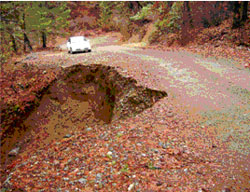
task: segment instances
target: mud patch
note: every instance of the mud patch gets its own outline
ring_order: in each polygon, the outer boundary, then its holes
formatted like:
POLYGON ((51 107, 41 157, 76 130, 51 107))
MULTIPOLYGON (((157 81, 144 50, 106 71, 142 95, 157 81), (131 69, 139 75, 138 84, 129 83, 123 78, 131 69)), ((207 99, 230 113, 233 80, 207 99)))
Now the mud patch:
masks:
POLYGON ((15 136, 8 136, 8 138, 3 137, 1 150, 2 164, 6 164, 12 157, 8 157, 9 150, 15 147, 21 147, 20 153, 24 153, 29 152, 28 148, 40 148, 54 140, 60 139, 71 134, 75 131, 88 131, 94 126, 109 123, 116 120, 133 116, 152 106, 156 102, 163 97, 168 96, 166 92, 159 91, 136 85, 136 80, 121 76, 113 67, 98 65, 91 65, 87 66, 81 65, 77 65, 63 69, 58 77, 48 88, 43 94, 39 104, 22 123, 21 127, 25 128, 20 130, 20 135, 26 135, 22 138, 15 136))

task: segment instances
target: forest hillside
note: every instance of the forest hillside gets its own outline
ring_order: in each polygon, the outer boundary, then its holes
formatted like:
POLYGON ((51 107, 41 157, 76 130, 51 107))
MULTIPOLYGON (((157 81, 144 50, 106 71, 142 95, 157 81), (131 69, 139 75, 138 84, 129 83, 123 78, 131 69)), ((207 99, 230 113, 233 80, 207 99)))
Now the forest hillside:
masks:
POLYGON ((250 10, 249 2, 245 1, 209 2, 161 2, 126 1, 122 2, 1 2, 1 57, 3 61, 13 55, 36 49, 50 47, 55 43, 51 42, 58 37, 67 37, 71 35, 79 34, 88 35, 114 31, 122 33, 122 42, 135 43, 141 42, 147 45, 154 45, 165 48, 170 46, 187 47, 209 45, 216 47, 221 47, 224 51, 224 46, 246 50, 250 45, 250 27, 249 14, 250 10))

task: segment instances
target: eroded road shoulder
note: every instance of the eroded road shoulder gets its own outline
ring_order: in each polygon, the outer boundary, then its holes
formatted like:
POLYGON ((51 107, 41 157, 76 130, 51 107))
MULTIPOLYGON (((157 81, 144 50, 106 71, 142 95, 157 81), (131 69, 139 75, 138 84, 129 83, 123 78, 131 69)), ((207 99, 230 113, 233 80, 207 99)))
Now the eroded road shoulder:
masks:
POLYGON ((118 71, 127 76, 131 76, 137 80, 139 84, 143 85, 170 93, 170 97, 174 97, 190 111, 200 115, 202 119, 202 126, 211 126, 219 138, 224 142, 229 142, 232 149, 239 150, 245 154, 249 154, 250 142, 248 138, 250 129, 249 124, 250 114, 249 110, 250 106, 250 70, 237 67, 235 61, 222 59, 216 60, 213 58, 204 58, 198 55, 182 51, 164 51, 149 49, 144 49, 119 45, 115 37, 108 38, 104 36, 92 39, 93 45, 93 51, 90 53, 74 54, 68 54, 63 45, 63 52, 42 54, 31 61, 35 62, 41 57, 42 63, 65 67, 77 64, 102 64, 116 67, 118 71))
POLYGON ((246 163, 250 153, 249 125, 250 123, 250 72, 246 69, 239 69, 234 66, 234 61, 226 60, 216 60, 212 58, 202 58, 201 56, 181 51, 163 51, 148 49, 131 48, 114 43, 108 38, 101 38, 99 43, 94 44, 92 53, 73 54, 75 55, 68 54, 66 50, 56 53, 39 53, 36 57, 26 61, 43 65, 48 65, 56 67, 67 67, 78 64, 88 65, 95 64, 100 64, 114 67, 118 72, 124 76, 131 77, 136 80, 138 85, 142 85, 152 89, 161 90, 167 92, 172 102, 173 108, 180 106, 180 112, 185 113, 189 118, 192 114, 194 119, 198 122, 199 126, 189 126, 184 123, 182 128, 175 126, 176 129, 168 130, 168 124, 164 124, 169 119, 166 118, 172 118, 171 125, 178 124, 182 125, 180 117, 171 111, 170 114, 165 114, 164 108, 167 104, 166 100, 161 101, 159 108, 153 108, 155 111, 154 116, 147 117, 150 123, 150 127, 154 127, 175 137, 181 138, 190 145, 196 146, 204 154, 211 155, 215 162, 221 161, 226 168, 230 177, 228 181, 237 185, 244 180, 244 185, 248 186, 249 170, 246 163), (166 121, 161 122, 161 118, 167 119, 166 121), (235 161, 239 161, 236 166, 235 161), (237 170, 233 167, 237 166, 237 170))

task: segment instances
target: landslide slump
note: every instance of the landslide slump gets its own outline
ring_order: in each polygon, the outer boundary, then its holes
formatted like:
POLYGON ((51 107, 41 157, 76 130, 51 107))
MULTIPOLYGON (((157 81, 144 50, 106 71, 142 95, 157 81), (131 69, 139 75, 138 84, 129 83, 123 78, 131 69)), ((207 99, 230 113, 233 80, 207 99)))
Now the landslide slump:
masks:
POLYGON ((40 148, 52 140, 59 139, 74 131, 83 131, 88 129, 92 126, 109 123, 113 120, 124 118, 137 114, 150 107, 161 98, 167 96, 166 92, 153 90, 140 86, 136 86, 136 80, 129 78, 122 77, 114 68, 108 66, 96 65, 85 66, 81 65, 77 65, 71 67, 65 68, 60 76, 49 87, 43 95, 37 108, 23 121, 22 126, 26 128, 18 132, 26 131, 26 138, 22 141, 13 141, 16 137, 3 138, 4 142, 2 148, 5 158, 11 148, 9 144, 11 139, 13 144, 19 143, 19 146, 24 149, 25 143, 32 147, 40 148))
MULTIPOLYGON (((76 118, 68 111, 76 110, 77 106, 80 110, 79 113, 86 113, 81 108, 82 105, 86 106, 93 117, 96 121, 100 121, 104 123, 109 123, 115 119, 125 118, 137 114, 150 107, 161 98, 167 96, 166 92, 149 89, 141 86, 136 86, 136 80, 122 76, 113 68, 108 66, 96 65, 85 66, 81 65, 77 65, 66 68, 63 73, 56 82, 52 84, 43 98, 40 105, 41 110, 44 111, 44 108, 48 108, 48 103, 56 103, 63 115, 69 115, 69 119, 72 119, 76 118), (77 104, 76 106, 70 105, 73 103, 77 104)), ((78 118, 77 120, 84 120, 78 118)))

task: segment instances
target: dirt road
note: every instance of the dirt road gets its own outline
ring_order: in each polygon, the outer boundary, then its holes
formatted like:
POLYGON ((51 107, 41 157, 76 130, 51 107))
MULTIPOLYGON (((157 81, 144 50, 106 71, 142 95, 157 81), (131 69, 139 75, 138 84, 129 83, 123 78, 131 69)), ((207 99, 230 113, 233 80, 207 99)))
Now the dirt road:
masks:
MULTIPOLYGON (((225 59, 217 60, 214 58, 205 58, 199 55, 183 51, 165 51, 141 48, 139 44, 133 44, 121 45, 116 35, 91 38, 92 48, 92 53, 68 54, 65 45, 61 45, 62 52, 42 52, 29 54, 23 62, 28 63, 39 63, 51 67, 66 67, 78 64, 88 65, 95 64, 101 64, 115 67, 118 72, 124 76, 132 77, 137 80, 137 85, 142 85, 152 89, 164 91, 168 93, 168 98, 165 98, 156 103, 151 109, 142 115, 143 121, 151 121, 146 125, 154 129, 154 133, 158 132, 167 133, 167 137, 170 136, 181 139, 188 146, 195 146, 195 153, 200 153, 204 161, 214 165, 219 162, 224 166, 225 170, 219 172, 228 172, 228 176, 225 182, 226 186, 221 187, 227 192, 227 187, 242 186, 238 189, 248 189, 250 184, 248 181, 250 168, 248 162, 250 154, 250 71, 241 67, 234 61, 225 59), (189 125, 189 120, 193 120, 198 122, 199 126, 189 125), (164 112, 171 111, 170 115, 164 112), (206 159, 208 158, 214 159, 211 161, 206 159), (188 118, 184 117, 183 115, 188 115, 188 118)), ((113 129, 103 131, 108 133, 113 134, 113 129)), ((198 178, 204 177, 199 174, 194 176, 198 178)), ((209 173, 206 174, 210 177, 217 178, 209 173)), ((129 121, 123 124, 129 127, 129 121)), ((131 126, 134 126, 134 122, 132 121, 131 126)), ((214 174, 219 174, 215 170, 214 174)), ((182 172, 179 177, 183 177, 182 172)), ((126 150, 120 153, 126 153, 126 150)), ((142 126, 137 129, 141 130, 142 126)), ((156 134, 155 138, 159 138, 156 134)))
POLYGON ((134 44, 120 45, 116 35, 112 36, 104 36, 91 39, 92 47, 92 53, 73 54, 73 55, 67 53, 65 43, 60 46, 63 52, 55 53, 49 53, 43 52, 33 56, 32 63, 41 57, 45 65, 55 65, 53 61, 59 61, 55 64, 64 67, 80 63, 85 64, 102 64, 117 67, 118 71, 124 75, 131 76, 137 80, 139 84, 152 88, 168 92, 170 97, 175 99, 179 103, 186 107, 189 112, 196 115, 200 115, 200 121, 203 126, 209 126, 213 133, 223 142, 230 142, 230 148, 246 154, 250 154, 250 124, 250 71, 239 66, 236 62, 232 60, 209 58, 205 58, 199 55, 183 51, 163 51, 151 49, 145 49, 139 48, 140 44, 134 44))

